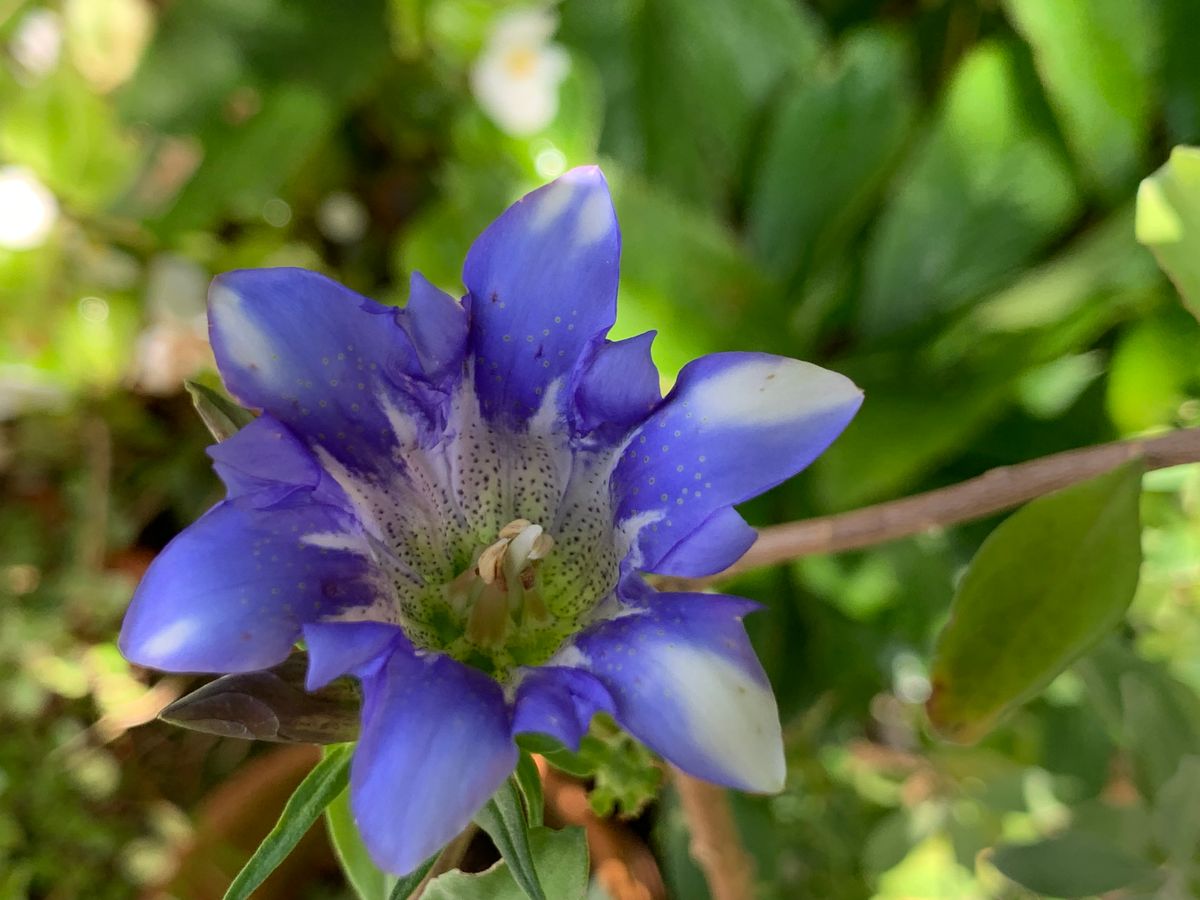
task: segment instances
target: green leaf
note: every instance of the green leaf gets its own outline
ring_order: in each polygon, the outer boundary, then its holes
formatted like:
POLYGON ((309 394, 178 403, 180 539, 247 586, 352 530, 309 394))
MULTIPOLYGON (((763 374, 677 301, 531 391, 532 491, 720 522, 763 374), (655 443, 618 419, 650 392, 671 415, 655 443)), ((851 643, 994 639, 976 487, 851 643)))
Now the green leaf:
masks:
POLYGON ((531 827, 538 827, 543 825, 544 806, 544 797, 541 778, 536 765, 529 753, 521 753, 514 776, 523 798, 528 821, 531 827))
POLYGON ((188 380, 184 385, 192 400, 194 407, 209 431, 217 441, 224 441, 253 420, 252 414, 236 404, 221 393, 199 382, 188 380))
POLYGON ((435 865, 441 852, 432 855, 422 863, 412 872, 396 881, 391 891, 389 900, 409 900, 435 865))
POLYGON ((341 745, 328 751, 301 783, 286 804, 278 822, 231 884, 224 896, 224 900, 248 900, 254 892, 287 856, 324 810, 347 787, 352 749, 351 745, 341 745))
POLYGON ((728 347, 730 334, 736 333, 747 346, 786 347, 787 331, 769 311, 784 315, 776 286, 763 275, 723 220, 681 203, 646 181, 607 164, 606 168, 623 234, 618 318, 612 338, 625 337, 652 329, 660 329, 654 348, 655 359, 665 373, 674 373, 694 357, 728 347))
POLYGON ((999 846, 991 857, 992 864, 1008 878, 1037 893, 1057 897, 1081 897, 1099 894, 1147 881, 1155 876, 1155 868, 1149 862, 1127 855, 1121 848, 1100 837, 1084 832, 1068 832, 1033 844, 999 846))
POLYGON ((998 526, 983 544, 959 585, 949 620, 937 642, 932 667, 933 694, 926 705, 931 723, 944 738, 964 742, 976 740, 990 729, 1005 711, 1035 695, 1069 664, 1119 622, 1135 593, 1141 559, 1139 513, 1140 484, 1144 466, 1138 459, 1098 477, 1033 500, 998 526))
POLYGON ((1135 763, 1135 773, 1142 788, 1152 794, 1158 793, 1173 776, 1186 756, 1200 754, 1200 718, 1195 694, 1162 672, 1144 669, 1125 672, 1119 680, 1123 743, 1135 763))
POLYGON ((1171 425, 1177 421, 1180 405, 1189 398, 1189 388, 1196 378, 1200 356, 1200 324, 1176 304, 1171 304, 1154 315, 1130 324, 1121 331, 1109 367, 1106 402, 1109 417, 1122 433, 1131 434, 1171 425))
POLYGON ((957 70, 931 132, 913 155, 899 179, 899 189, 883 215, 867 251, 861 323, 867 335, 886 335, 956 308, 999 286, 1069 225, 1081 206, 1068 163, 1050 136, 1037 125, 1022 90, 1022 72, 1012 48, 989 42, 975 48, 957 70))
POLYGON ((900 384, 891 373, 849 374, 871 398, 836 443, 814 465, 816 489, 825 509, 844 510, 891 497, 911 486, 916 479, 955 454, 1003 413, 1014 391, 1011 377, 984 379, 961 375, 951 384, 943 378, 923 377, 916 373, 900 384), (879 453, 881 441, 887 444, 888 453, 879 453))
POLYGON ((1171 143, 1200 143, 1200 55, 1195 52, 1195 35, 1200 33, 1200 5, 1191 0, 1160 0, 1161 74, 1165 117, 1171 143))
POLYGON ((359 900, 388 900, 395 879, 375 866, 353 820, 348 790, 343 790, 329 805, 325 811, 326 826, 332 846, 341 868, 359 900))
MULTIPOLYGON (((557 900, 581 900, 586 896, 588 883, 588 858, 586 838, 583 829, 573 828, 556 831, 541 826, 530 829, 529 842, 538 875, 548 896, 557 900)), ((506 862, 502 861, 485 872, 473 875, 455 871, 445 874, 431 882, 423 896, 425 900, 522 900, 526 895, 515 880, 506 862)))
POLYGON ((910 48, 902 37, 882 29, 866 29, 849 36, 838 50, 836 68, 791 86, 780 102, 780 109, 764 140, 763 156, 755 177, 747 223, 749 240, 766 267, 782 279, 790 279, 828 255, 838 253, 864 220, 906 140, 915 115, 916 101, 910 48))
POLYGON ((1153 10, 1147 0, 1005 0, 1004 6, 1017 29, 1033 47, 1035 63, 1070 146, 1095 186, 1108 196, 1122 194, 1139 172, 1154 106, 1151 100, 1153 70, 1158 49, 1153 10))
POLYGON ((1168 163, 1142 182, 1138 192, 1137 219, 1136 227, 1138 240, 1152 249, 1161 266, 1172 280, 1190 311, 1200 319, 1200 147, 1177 147, 1172 152, 1168 163))
POLYGON ((1153 821, 1155 838, 1159 846, 1172 862, 1181 866, 1190 864, 1200 843, 1200 756, 1185 756, 1174 775, 1164 784, 1154 802, 1153 821))
POLYGON ((547 900, 533 861, 528 824, 523 811, 520 793, 513 780, 508 779, 481 810, 475 816, 476 823, 491 837, 517 884, 530 900, 547 900))
POLYGON ((145 122, 165 133, 195 137, 199 151, 195 171, 173 199, 152 183, 129 198, 133 215, 157 218, 151 223, 162 233, 205 228, 222 215, 256 218, 262 207, 317 149, 347 109, 389 60, 385 0, 362 0, 331 16, 323 0, 196 0, 168 8, 159 23, 156 36, 133 80, 120 94, 120 106, 128 121, 145 122))
POLYGON ((80 212, 103 211, 132 178, 137 161, 136 144, 123 135, 110 104, 90 90, 72 66, 62 64, 52 75, 37 84, 0 97, 4 112, 0 119, 0 155, 5 161, 27 165, 59 196, 80 212))
POLYGON ((359 731, 360 694, 356 685, 348 679, 340 679, 316 692, 305 690, 306 654, 296 651, 285 662, 272 670, 222 676, 170 704, 158 715, 162 720, 192 730, 234 738, 290 743, 338 744, 356 739, 359 731))
POLYGON ((721 209, 736 187, 741 163, 750 148, 756 114, 771 93, 788 75, 813 69, 823 41, 815 16, 789 0, 711 0, 700 5, 689 0, 649 0, 641 5, 635 45, 639 50, 636 107, 640 113, 644 142, 644 170, 650 181, 668 187, 679 198, 709 209, 721 209))

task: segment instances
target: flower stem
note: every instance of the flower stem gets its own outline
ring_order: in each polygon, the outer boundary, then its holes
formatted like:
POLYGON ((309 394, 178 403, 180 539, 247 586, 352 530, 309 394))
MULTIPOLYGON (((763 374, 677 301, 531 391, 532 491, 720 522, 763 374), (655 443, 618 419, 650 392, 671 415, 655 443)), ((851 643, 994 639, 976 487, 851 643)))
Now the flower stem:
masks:
POLYGON ((1127 440, 1059 453, 1011 466, 997 468, 959 484, 839 514, 765 527, 750 550, 733 566, 709 578, 686 581, 686 587, 699 587, 754 568, 769 566, 812 555, 836 553, 871 546, 933 529, 978 519, 1015 506, 1052 491, 1095 477, 1127 461, 1141 456, 1148 471, 1200 461, 1200 427, 1172 432, 1158 437, 1127 440))
POLYGON ((671 772, 690 834, 690 853, 703 872, 713 900, 749 900, 753 896, 754 861, 742 844, 727 793, 723 788, 698 779, 672 768, 671 772))

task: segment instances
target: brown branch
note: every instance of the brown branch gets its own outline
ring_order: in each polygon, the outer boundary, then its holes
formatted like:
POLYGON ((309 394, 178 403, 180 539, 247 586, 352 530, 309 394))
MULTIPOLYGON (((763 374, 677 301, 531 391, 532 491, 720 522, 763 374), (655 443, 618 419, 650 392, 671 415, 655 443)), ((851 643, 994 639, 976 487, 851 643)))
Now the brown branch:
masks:
POLYGON ((1014 507, 1049 492, 1095 477, 1125 462, 1141 456, 1149 470, 1200 461, 1200 428, 1191 428, 1156 437, 1115 442, 1051 455, 1019 464, 997 468, 959 484, 849 512, 762 528, 754 544, 737 564, 710 578, 687 581, 690 587, 722 580, 750 569, 773 565, 807 556, 834 553, 871 546, 933 529, 973 520, 1014 507))
POLYGON ((534 756, 544 784, 547 822, 553 826, 582 826, 586 831, 589 853, 595 878, 613 900, 666 900, 666 890, 656 859, 647 846, 629 827, 619 821, 598 817, 591 808, 585 787, 574 779, 549 766, 543 757, 534 756))
POLYGON ((753 896, 754 878, 754 861, 743 846, 726 791, 722 788, 690 776, 672 767, 673 778, 690 834, 690 853, 703 872, 713 900, 748 900, 753 896))

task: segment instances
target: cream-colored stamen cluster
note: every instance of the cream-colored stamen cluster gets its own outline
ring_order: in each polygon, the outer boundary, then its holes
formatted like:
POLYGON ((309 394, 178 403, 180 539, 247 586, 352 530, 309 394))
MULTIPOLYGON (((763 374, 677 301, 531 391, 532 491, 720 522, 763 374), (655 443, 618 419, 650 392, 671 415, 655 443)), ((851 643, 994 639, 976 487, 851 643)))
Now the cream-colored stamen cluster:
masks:
POLYGON ((555 541, 541 526, 524 519, 515 519, 501 529, 497 540, 482 551, 473 566, 456 578, 449 586, 451 603, 469 608, 466 632, 467 639, 481 647, 497 647, 503 645, 511 624, 523 624, 529 619, 539 623, 549 616, 538 585, 538 563, 551 553, 555 541))

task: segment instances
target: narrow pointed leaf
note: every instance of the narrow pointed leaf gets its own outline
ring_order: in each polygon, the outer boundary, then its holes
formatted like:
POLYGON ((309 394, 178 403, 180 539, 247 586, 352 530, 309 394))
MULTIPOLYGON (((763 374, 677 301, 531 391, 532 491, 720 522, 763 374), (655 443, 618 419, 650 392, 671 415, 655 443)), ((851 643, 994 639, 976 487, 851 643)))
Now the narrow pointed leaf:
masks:
POLYGON ((196 381, 186 381, 185 387, 192 399, 195 409, 210 432, 217 441, 223 441, 231 436, 251 421, 253 417, 251 413, 242 408, 220 393, 196 381))
POLYGON ((541 779, 536 765, 530 755, 526 753, 522 753, 515 772, 515 777, 524 800, 528 822, 531 827, 538 827, 543 824, 544 804, 544 796, 541 779))
POLYGON ((189 729, 228 737, 289 743, 335 744, 355 740, 359 729, 360 696, 357 687, 344 678, 318 691, 310 693, 303 687, 308 658, 301 652, 295 652, 280 666, 266 671, 223 676, 172 703, 160 713, 160 719, 189 729))
POLYGON ((286 804, 279 820, 248 862, 236 877, 224 895, 224 900, 246 900, 283 861, 326 808, 348 785, 352 746, 344 745, 330 750, 301 783, 286 804))
POLYGON ((354 823, 351 810, 348 791, 343 791, 325 809, 325 821, 330 840, 341 868, 359 900, 387 900, 391 896, 394 877, 384 872, 373 863, 354 823))
POLYGON ((1000 525, 985 541, 959 585, 948 622, 937 642, 932 669, 933 694, 927 704, 930 723, 946 739, 970 743, 985 734, 1006 711, 1036 694, 1077 657, 1117 624, 1134 596, 1141 559, 1139 513, 1140 481, 1144 467, 1138 459, 1100 476, 1032 501, 1000 525))
POLYGON ((520 793, 513 780, 509 778, 476 816, 475 821, 491 838, 508 866, 513 878, 529 900, 547 900, 540 882, 530 847, 528 825, 523 811, 520 793))

